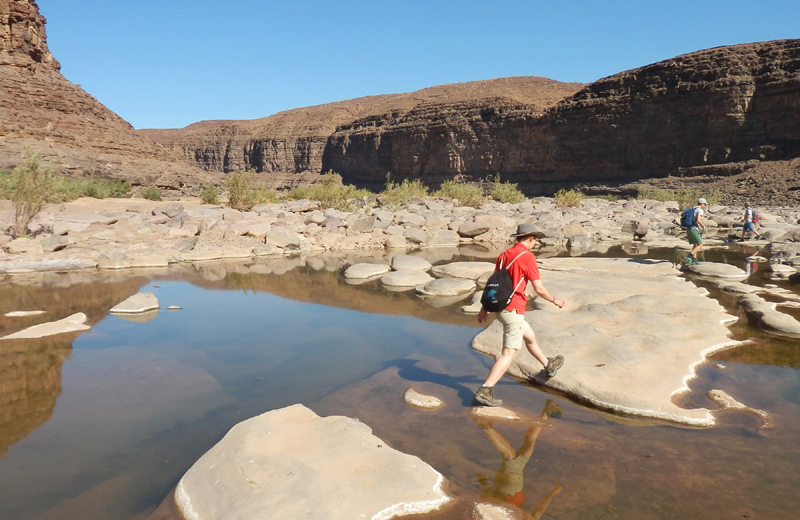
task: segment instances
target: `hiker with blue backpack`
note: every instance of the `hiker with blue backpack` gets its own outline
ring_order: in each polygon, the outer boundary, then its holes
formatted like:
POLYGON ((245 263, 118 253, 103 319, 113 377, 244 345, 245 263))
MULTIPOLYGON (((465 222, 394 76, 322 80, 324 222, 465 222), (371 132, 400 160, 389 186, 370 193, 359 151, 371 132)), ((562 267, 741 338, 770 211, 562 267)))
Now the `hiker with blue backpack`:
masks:
POLYGON ((758 213, 753 210, 750 206, 748 202, 745 202, 744 207, 745 205, 744 224, 742 234, 740 241, 745 241, 745 234, 748 232, 752 232, 756 238, 760 238, 760 234, 755 230, 755 224, 759 221, 759 217, 758 213))
POLYGON ((699 198, 697 206, 688 208, 683 211, 681 217, 681 227, 686 229, 688 241, 692 247, 690 254, 686 255, 685 259, 689 264, 698 265, 697 255, 699 251, 703 246, 701 231, 705 231, 705 225, 702 220, 707 202, 705 198, 699 198))
POLYGON ((503 325, 503 346, 501 354, 496 360, 483 384, 474 395, 476 401, 487 406, 500 406, 502 401, 493 397, 493 388, 506 372, 523 342, 533 357, 542 364, 548 377, 553 377, 563 364, 564 356, 545 357, 537 342, 535 334, 530 325, 525 319, 525 311, 527 298, 524 292, 529 281, 538 296, 560 308, 564 307, 565 301, 551 295, 542 283, 535 255, 531 252, 538 239, 545 236, 534 223, 518 224, 516 233, 511 235, 516 241, 515 245, 502 253, 497 260, 494 274, 487 281, 481 301, 482 307, 478 315, 478 323, 486 322, 488 312, 494 312, 497 318, 503 325))

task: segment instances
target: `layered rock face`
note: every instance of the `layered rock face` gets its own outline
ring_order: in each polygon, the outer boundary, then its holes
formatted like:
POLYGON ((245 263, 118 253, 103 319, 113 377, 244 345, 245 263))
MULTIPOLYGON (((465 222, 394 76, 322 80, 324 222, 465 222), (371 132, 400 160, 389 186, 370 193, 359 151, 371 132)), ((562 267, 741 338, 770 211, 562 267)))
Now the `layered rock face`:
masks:
POLYGON ((154 185, 166 188, 186 188, 215 181, 215 177, 172 155, 160 145, 134 131, 132 126, 79 87, 66 80, 59 72, 60 65, 48 50, 44 25, 46 21, 39 13, 36 1, 0 0, 0 33, 2 37, 0 51, 0 168, 12 168, 24 158, 26 146, 41 154, 45 163, 68 175, 78 176, 90 174, 130 180, 133 184, 154 185))
POLYGON ((754 160, 783 160, 800 156, 800 40, 787 40, 709 49, 622 73, 595 82, 540 114, 532 107, 486 100, 480 103, 443 104, 421 107, 399 117, 364 118, 342 126, 330 138, 322 166, 339 171, 350 181, 371 181, 382 178, 388 170, 400 177, 420 177, 433 180, 460 175, 479 177, 496 172, 515 182, 576 182, 623 181, 662 176, 692 168, 754 160))
MULTIPOLYGON (((392 150, 381 149, 381 161, 369 156, 370 138, 366 140, 365 148, 347 149, 347 131, 336 142, 337 150, 347 150, 348 157, 339 159, 330 140, 337 128, 351 129, 355 132, 371 132, 384 126, 408 128, 447 118, 461 110, 482 113, 485 118, 496 112, 503 113, 510 107, 525 106, 528 110, 541 111, 583 87, 580 83, 563 83, 539 77, 516 77, 439 86, 410 93, 367 97, 286 111, 265 118, 248 121, 205 121, 177 130, 157 130, 147 129, 139 131, 188 158, 204 169, 229 172, 248 168, 272 174, 310 172, 317 174, 332 169, 344 174, 354 173, 342 165, 353 162, 354 172, 361 167, 361 161, 374 165, 374 169, 381 170, 384 162, 392 163, 392 150)), ((446 139, 435 133, 440 127, 431 130, 430 149, 446 145, 446 139)), ((408 168, 413 169, 414 160, 402 156, 403 148, 397 151, 398 160, 408 162, 408 168)), ((377 176, 382 182, 389 168, 377 176)), ((402 167, 397 171, 404 176, 406 168, 402 167)), ((430 163, 428 170, 438 166, 430 163)))

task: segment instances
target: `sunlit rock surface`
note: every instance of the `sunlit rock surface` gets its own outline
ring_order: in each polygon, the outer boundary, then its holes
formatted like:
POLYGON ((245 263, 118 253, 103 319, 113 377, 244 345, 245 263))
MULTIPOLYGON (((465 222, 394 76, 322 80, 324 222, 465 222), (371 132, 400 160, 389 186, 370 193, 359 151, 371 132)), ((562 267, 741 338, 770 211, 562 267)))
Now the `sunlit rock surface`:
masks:
POLYGON ((483 274, 487 272, 493 272, 495 264, 487 262, 454 262, 447 264, 434 266, 432 270, 433 274, 439 277, 446 277, 473 280, 477 280, 483 274))
POLYGON ((120 314, 136 314, 159 309, 159 303, 157 297, 152 293, 138 293, 128 298, 124 301, 118 304, 110 310, 111 313, 120 314))
POLYGON ((737 410, 754 415, 760 418, 762 422, 762 428, 767 428, 773 426, 769 420, 769 416, 765 411, 746 406, 735 399, 723 390, 716 389, 708 392, 707 394, 709 398, 720 404, 722 409, 737 410))
POLYGON ((410 386, 405 392, 403 396, 404 401, 409 405, 424 410, 435 410, 443 406, 444 402, 440 399, 434 396, 422 394, 410 386))
POLYGON ((345 278, 352 279, 369 279, 388 273, 390 270, 390 266, 384 264, 364 263, 361 263, 350 266, 344 273, 345 278))
POLYGON ((299 404, 260 415, 235 425, 225 437, 198 460, 181 479, 175 493, 177 506, 187 520, 228 520, 232 518, 324 518, 329 520, 365 518, 379 520, 435 510, 451 500, 442 489, 444 477, 419 458, 401 453, 389 447, 366 425, 354 419, 340 416, 320 417, 304 406, 299 404))
POLYGON ((72 315, 56 321, 35 325, 14 333, 1 337, 0 340, 41 338, 42 337, 72 332, 88 330, 92 327, 85 325, 87 318, 84 313, 76 313, 72 315))
MULTIPOLYGON (((694 377, 696 368, 710 353, 735 345, 725 324, 736 320, 714 300, 703 295, 706 291, 679 277, 671 262, 628 259, 552 258, 541 262, 542 279, 551 293, 567 302, 564 310, 547 303, 533 305, 535 310, 525 313, 546 356, 564 354, 565 362, 555 378, 547 378, 540 364, 523 348, 518 353, 510 369, 512 375, 537 382, 572 397, 578 401, 604 410, 697 426, 709 426, 715 422, 708 409, 686 409, 674 404, 673 399, 687 390, 687 382, 694 377)), ((473 340, 473 349, 494 356, 498 355, 502 346, 502 325, 496 320, 473 340)))

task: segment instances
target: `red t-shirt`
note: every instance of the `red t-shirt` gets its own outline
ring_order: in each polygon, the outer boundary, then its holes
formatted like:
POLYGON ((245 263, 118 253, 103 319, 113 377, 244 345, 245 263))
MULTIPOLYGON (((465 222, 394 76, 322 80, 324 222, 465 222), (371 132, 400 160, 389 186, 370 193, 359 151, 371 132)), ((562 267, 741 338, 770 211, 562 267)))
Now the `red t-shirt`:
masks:
POLYGON ((528 282, 540 279, 540 275, 535 255, 528 251, 527 247, 522 243, 518 243, 498 256, 496 264, 495 271, 499 270, 501 259, 504 267, 506 267, 513 261, 510 267, 507 268, 511 276, 513 284, 516 289, 509 304, 505 309, 509 311, 514 310, 519 314, 524 314, 527 300, 525 292, 528 282), (521 284, 519 281, 525 279, 521 284))

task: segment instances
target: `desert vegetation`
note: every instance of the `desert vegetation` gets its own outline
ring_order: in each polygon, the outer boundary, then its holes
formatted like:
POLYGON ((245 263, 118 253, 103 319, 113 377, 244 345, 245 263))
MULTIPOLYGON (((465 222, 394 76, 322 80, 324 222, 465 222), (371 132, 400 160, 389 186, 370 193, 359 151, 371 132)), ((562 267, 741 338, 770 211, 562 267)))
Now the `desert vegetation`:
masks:
POLYGON ((695 188, 684 188, 677 190, 673 190, 656 188, 640 190, 637 198, 640 199, 654 200, 663 202, 674 201, 678 202, 680 208, 684 208, 696 205, 699 198, 704 197, 710 205, 715 205, 720 203, 722 197, 720 193, 715 191, 705 192, 695 188))
POLYGON ((577 207, 585 197, 584 194, 577 190, 572 189, 568 190, 562 188, 555 193, 554 196, 555 202, 557 207, 577 207))

